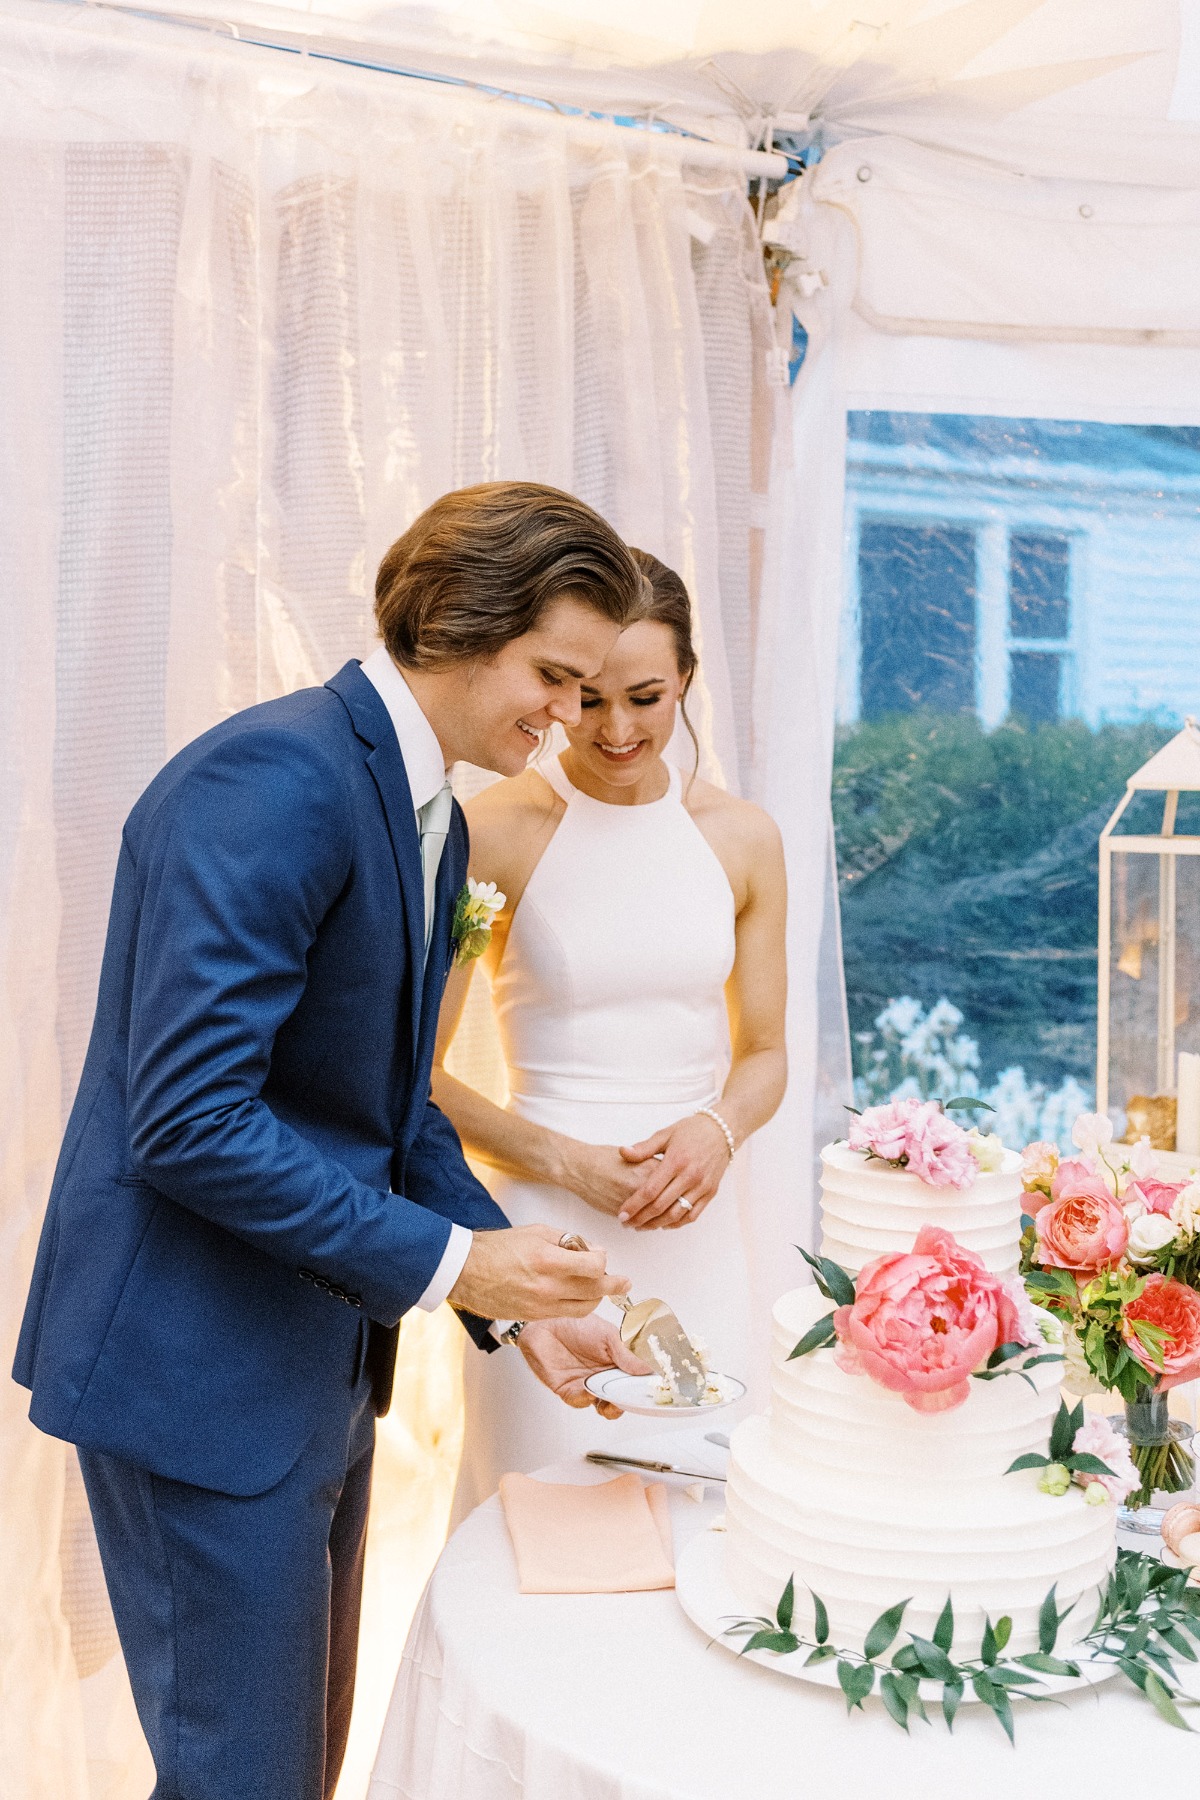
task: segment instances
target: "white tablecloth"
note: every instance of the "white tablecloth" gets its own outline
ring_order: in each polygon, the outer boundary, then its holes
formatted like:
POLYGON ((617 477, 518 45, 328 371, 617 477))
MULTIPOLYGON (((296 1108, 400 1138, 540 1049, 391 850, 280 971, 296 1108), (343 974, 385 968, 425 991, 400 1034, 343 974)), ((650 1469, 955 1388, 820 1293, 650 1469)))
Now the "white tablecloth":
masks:
MULTIPOLYGON (((1120 1678, 1059 1705, 1016 1705, 1016 1750, 985 1707, 964 1704, 951 1736, 939 1719, 905 1737, 874 1700, 849 1719, 841 1696, 740 1661, 689 1624, 672 1592, 611 1596, 521 1596, 500 1503, 492 1498, 466 1520, 443 1551, 413 1623, 378 1753, 368 1800, 798 1800, 1012 1800, 1012 1794, 1193 1794, 1200 1792, 1200 1739, 1171 1728, 1120 1678)), ((676 1549, 722 1509, 719 1486, 699 1505, 680 1490, 671 1494, 676 1549)), ((547 1480, 592 1482, 615 1473, 578 1462, 539 1472, 547 1480)), ((650 1437, 634 1454, 662 1454, 661 1440, 650 1437)), ((696 1434, 695 1454, 715 1456, 696 1434)), ((674 1435, 669 1453, 679 1458, 682 1437, 674 1435)))

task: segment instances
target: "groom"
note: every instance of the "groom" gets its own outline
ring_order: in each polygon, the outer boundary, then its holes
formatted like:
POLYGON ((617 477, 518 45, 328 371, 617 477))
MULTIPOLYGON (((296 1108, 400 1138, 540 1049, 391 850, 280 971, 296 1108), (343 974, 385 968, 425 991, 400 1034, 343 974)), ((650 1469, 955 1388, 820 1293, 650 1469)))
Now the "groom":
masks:
POLYGON ((577 1406, 588 1370, 629 1360, 614 1329, 589 1316, 602 1296, 625 1291, 598 1253, 564 1250, 551 1227, 511 1227, 466 1166, 453 1128, 428 1098, 436 1016, 454 949, 451 921, 467 867, 466 827, 445 779, 455 759, 515 775, 551 723, 578 721, 581 682, 595 675, 641 592, 641 575, 605 521, 571 496, 531 484, 497 483, 444 496, 387 553, 377 577, 377 617, 385 648, 326 683, 232 717, 173 757, 135 805, 123 832, 93 1034, 58 1165, 15 1362, 36 1425, 77 1445, 130 1681, 158 1774, 154 1800, 320 1800, 333 1792, 349 1726, 375 1416, 388 1407, 400 1317, 448 1298, 481 1348, 497 1348, 488 1319, 533 1320, 518 1341, 536 1374, 577 1406))

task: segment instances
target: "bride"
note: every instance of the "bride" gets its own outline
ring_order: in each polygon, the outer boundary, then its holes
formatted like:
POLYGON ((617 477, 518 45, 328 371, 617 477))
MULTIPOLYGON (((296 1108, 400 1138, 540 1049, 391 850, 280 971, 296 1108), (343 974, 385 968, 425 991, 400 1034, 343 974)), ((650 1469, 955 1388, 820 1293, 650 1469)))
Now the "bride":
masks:
MULTIPOLYGON (((643 615, 625 629, 600 673, 582 692, 582 711, 564 752, 486 790, 468 805, 472 874, 501 888, 507 898, 484 959, 507 1067, 510 1102, 503 1110, 447 1072, 444 1060, 464 1007, 472 964, 452 975, 441 1016, 432 1091, 473 1157, 490 1166, 488 1186, 512 1223, 547 1220, 604 1247, 631 1280, 633 1298, 661 1297, 706 1347, 712 1368, 735 1374, 746 1371, 748 1292, 742 1229, 729 1168, 735 1149, 774 1113, 784 1092, 785 880, 779 831, 762 810, 665 762, 679 710, 695 745, 685 701, 696 665, 689 598, 682 580, 650 554, 634 551, 650 589, 643 615)), ((492 1492, 505 1471, 531 1469, 649 1428, 637 1416, 598 1429, 591 1410, 572 1414, 548 1393, 532 1393, 520 1358, 500 1352, 466 1361, 466 1438, 454 1513, 459 1518, 492 1492)))

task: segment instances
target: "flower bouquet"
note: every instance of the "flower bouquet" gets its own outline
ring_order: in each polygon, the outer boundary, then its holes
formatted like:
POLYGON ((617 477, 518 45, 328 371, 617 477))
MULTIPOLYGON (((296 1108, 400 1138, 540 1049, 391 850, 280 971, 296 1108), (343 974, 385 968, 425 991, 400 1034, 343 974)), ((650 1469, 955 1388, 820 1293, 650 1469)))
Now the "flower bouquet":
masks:
POLYGON ((1169 1183, 1156 1177, 1154 1154, 1146 1138, 1128 1152, 1113 1143, 1113 1126, 1104 1115, 1081 1115, 1073 1129, 1077 1157, 1061 1158, 1055 1146, 1036 1142, 1023 1152, 1025 1225, 1022 1240, 1022 1270, 1030 1296, 1060 1319, 1064 1329, 1065 1384, 1076 1396, 1115 1390, 1125 1402, 1125 1432, 1140 1485, 1125 1501, 1130 1510, 1147 1506, 1155 1492, 1178 1493, 1193 1485, 1194 1467, 1187 1426, 1168 1417, 1168 1390, 1200 1375, 1200 1179, 1169 1183))

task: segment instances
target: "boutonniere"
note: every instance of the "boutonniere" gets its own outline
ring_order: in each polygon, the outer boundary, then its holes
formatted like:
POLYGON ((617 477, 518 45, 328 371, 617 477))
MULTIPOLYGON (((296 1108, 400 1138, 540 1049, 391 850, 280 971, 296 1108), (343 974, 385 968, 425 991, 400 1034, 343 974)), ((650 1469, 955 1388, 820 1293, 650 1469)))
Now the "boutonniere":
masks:
POLYGON ((463 966, 482 954, 488 947, 495 918, 506 904, 506 897, 493 882, 478 882, 469 877, 457 897, 451 934, 455 945, 455 966, 463 966))

